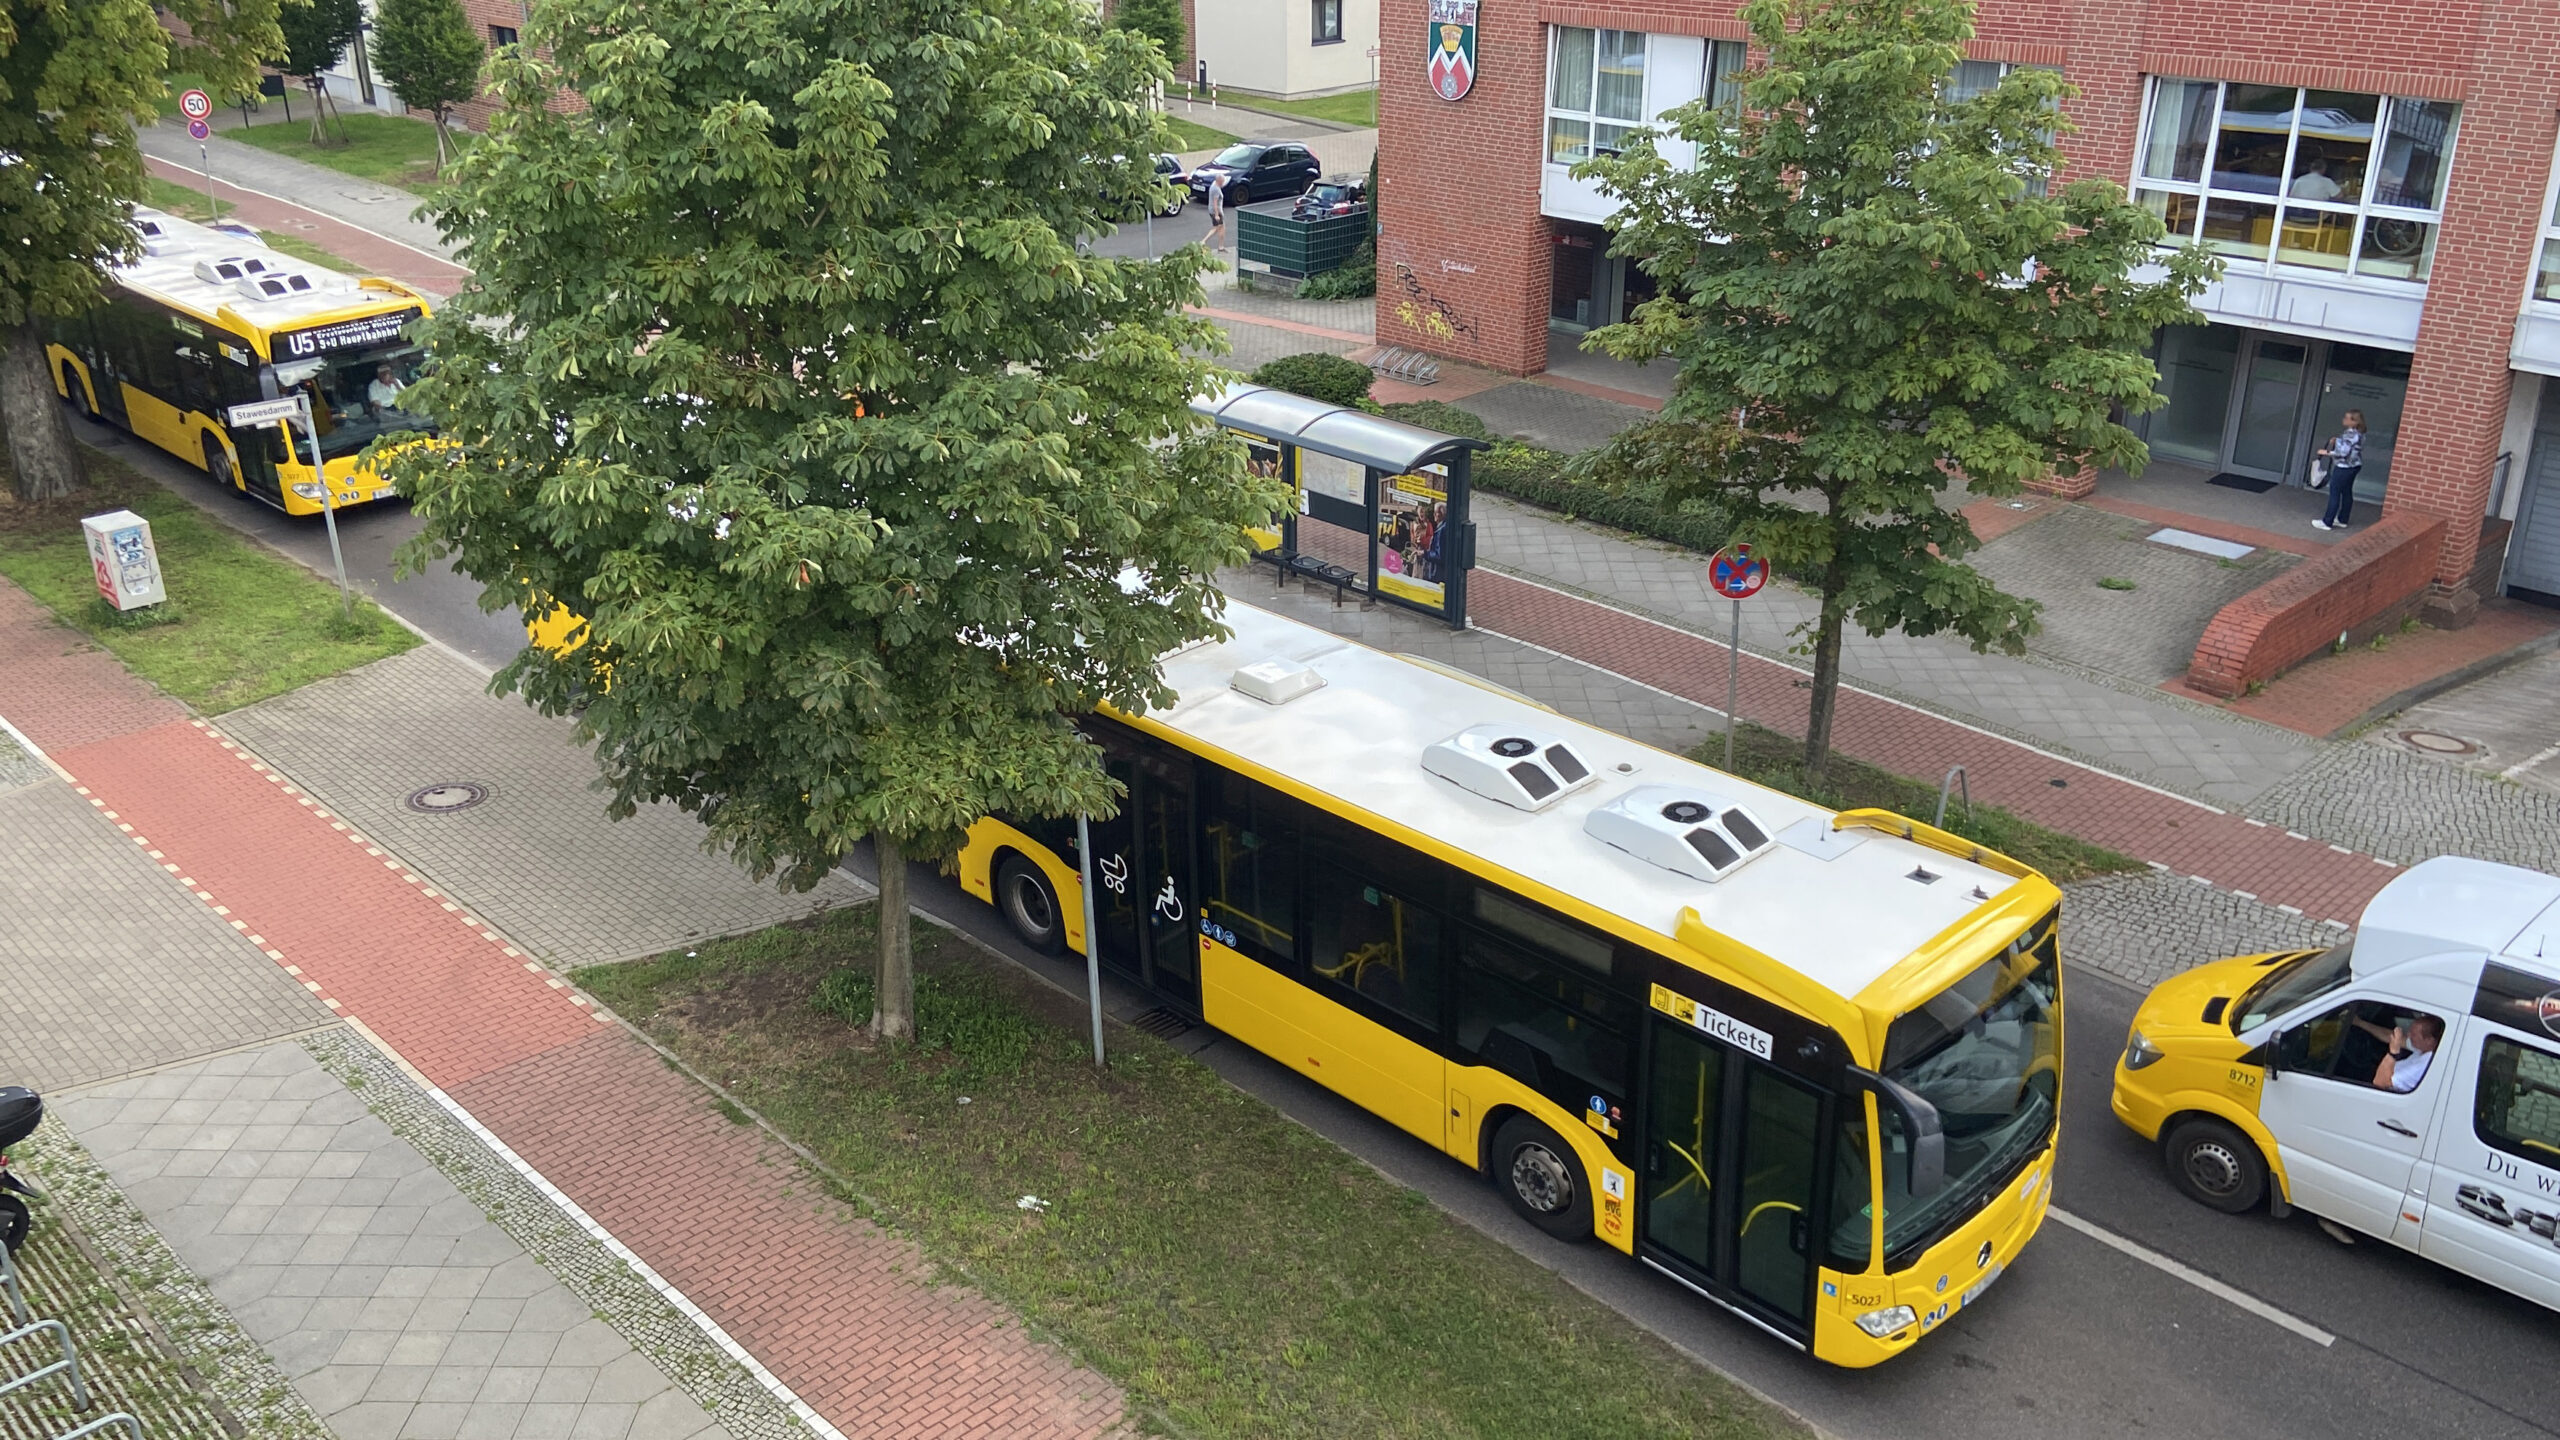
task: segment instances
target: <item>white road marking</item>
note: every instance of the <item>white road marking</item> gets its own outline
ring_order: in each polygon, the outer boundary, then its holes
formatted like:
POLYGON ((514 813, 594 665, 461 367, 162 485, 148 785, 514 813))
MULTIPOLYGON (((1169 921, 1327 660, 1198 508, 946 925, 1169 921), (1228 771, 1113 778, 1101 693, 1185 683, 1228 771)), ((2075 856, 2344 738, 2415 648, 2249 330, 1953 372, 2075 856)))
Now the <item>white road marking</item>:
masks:
POLYGON ((2051 1218, 2097 1241, 2325 1348, 2333 1345, 2337 1337, 2248 1294, 2165 1255, 2116 1234, 2057 1206, 2048 1211, 2051 1218))
POLYGON ((2500 778, 2512 780, 2560 754, 2560 744, 2555 744, 2539 752, 2527 759, 2500 772, 2500 778))

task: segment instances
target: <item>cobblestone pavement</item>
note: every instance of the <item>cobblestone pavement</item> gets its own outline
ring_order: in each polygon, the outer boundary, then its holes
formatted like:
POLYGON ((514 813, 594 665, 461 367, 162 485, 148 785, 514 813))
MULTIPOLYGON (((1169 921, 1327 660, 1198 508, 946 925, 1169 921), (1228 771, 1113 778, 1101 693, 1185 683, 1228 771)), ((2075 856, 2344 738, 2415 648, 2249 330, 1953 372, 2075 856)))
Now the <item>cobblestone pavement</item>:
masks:
MULTIPOLYGON (((0 642, 0 692, 12 695, 12 720, 142 839, 195 882, 195 897, 261 936, 267 953, 335 1010, 360 1021, 685 1297, 816 1414, 851 1434, 1074 1436, 1121 1432, 1121 1397, 1110 1383, 1024 1331, 995 1305, 957 1285, 929 1284, 915 1251, 817 1190, 779 1142, 722 1118, 703 1092, 470 912, 282 772, 201 721, 175 720, 98 736, 92 699, 54 687, 23 705, 10 656, 43 651, 10 634, 0 642), (671 1183, 669 1156, 717 1184, 671 1183)), ((98 681, 134 690, 141 684, 118 670, 98 681)), ((361 721, 370 730, 397 731, 396 716, 361 721)))
POLYGON ((300 1046, 284 1041, 101 1086, 57 1100, 65 1124, 252 1338, 264 1347, 340 1440, 459 1440, 463 1437, 592 1437, 596 1440, 726 1440, 731 1435, 457 1189, 300 1046))
POLYGON ((2547 789, 2526 787, 2402 749, 2362 743, 2331 746, 2313 764, 2263 797, 2253 809, 2270 821, 2406 864, 2446 852, 2560 872, 2560 796, 2547 789))
POLYGON ((334 1016, 254 945, 195 898, 91 805, 0 731, 0 784, 20 776, 17 787, 0 789, 0 912, 11 917, 0 959, 0 1078, 51 1091, 333 1023, 334 1016))
POLYGON ((790 895, 751 880, 727 857, 702 851, 700 822, 671 805, 650 806, 621 823, 607 820, 594 762, 565 721, 546 718, 516 699, 489 696, 478 676, 437 649, 422 647, 228 714, 220 726, 443 890, 469 897, 479 913, 537 958, 561 968, 660 953, 700 938, 755 929, 861 898, 868 888, 839 872, 808 894, 790 895), (449 812, 425 813, 407 802, 422 788, 459 784, 478 786, 486 798, 449 812))
POLYGON ((2064 505, 1994 541, 1969 558, 1972 565, 2001 588, 2043 604, 2041 633, 2030 643, 2031 651, 2148 686, 2185 673, 2206 626, 2223 606, 2299 562, 2300 556, 2264 549, 2232 562, 2145 540, 2161 527, 2084 506, 2064 505), (2098 586, 2101 577, 2129 581, 2133 590, 2112 590, 2098 586))
MULTIPOLYGON (((1941 637, 1866 636, 1853 629, 1844 642, 1843 669, 1851 683, 2025 742, 2079 757, 2106 769, 2221 805, 2241 805, 2309 760, 2317 744, 2304 736, 2161 694, 2149 686, 1995 654, 1977 654, 1962 642, 1941 637)), ((1713 597, 1705 578, 1705 558, 1670 545, 1634 538, 1492 495, 1476 499, 1479 556, 1486 566, 1592 597, 1675 628, 1720 639, 1729 632, 1731 603, 1713 597)), ((1817 608, 1810 596, 1778 580, 1742 606, 1744 651, 1784 658, 1817 608)))
POLYGON ((2364 739, 2389 750, 2428 754, 2431 759, 2560 795, 2560 654, 2549 653, 2428 700, 2368 731, 2364 739), (2401 738, 2412 731, 2466 741, 2476 748, 2465 753, 2445 754, 2401 738))
POLYGON ((2163 979, 2203 962, 2231 955, 2329 945, 2341 938, 2341 928, 2195 882, 2185 876, 2157 873, 2099 877, 2065 887, 2064 953, 2068 962, 2146 991, 2163 979))

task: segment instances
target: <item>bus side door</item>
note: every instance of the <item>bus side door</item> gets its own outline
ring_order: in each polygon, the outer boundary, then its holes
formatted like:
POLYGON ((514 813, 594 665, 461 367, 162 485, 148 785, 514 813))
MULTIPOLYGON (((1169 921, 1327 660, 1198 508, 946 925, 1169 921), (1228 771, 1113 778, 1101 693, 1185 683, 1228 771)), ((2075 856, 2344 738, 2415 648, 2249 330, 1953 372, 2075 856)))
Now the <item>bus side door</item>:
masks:
POLYGON ((1647 1246, 1748 1300, 1802 1334, 1809 1328, 1814 1267, 1812 1218, 1820 1147, 1821 1092, 1764 1061, 1673 1020, 1655 1019, 1644 1167, 1643 1236, 1647 1246))

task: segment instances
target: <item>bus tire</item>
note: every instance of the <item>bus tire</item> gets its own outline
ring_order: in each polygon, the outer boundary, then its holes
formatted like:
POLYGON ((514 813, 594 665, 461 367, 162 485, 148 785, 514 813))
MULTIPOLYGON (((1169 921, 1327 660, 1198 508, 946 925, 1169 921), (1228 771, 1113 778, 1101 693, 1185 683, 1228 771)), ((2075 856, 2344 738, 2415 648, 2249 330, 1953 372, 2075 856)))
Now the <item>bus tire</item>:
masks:
POLYGON ((1494 1180, 1515 1212, 1551 1237, 1567 1241, 1587 1240, 1593 1231, 1589 1185, 1577 1152, 1549 1127, 1525 1115, 1513 1115, 1497 1131, 1490 1160, 1494 1180))
POLYGON ((2235 1214, 2251 1211, 2264 1201, 2269 1181, 2268 1168, 2255 1143, 2228 1122, 2208 1117, 2194 1117, 2175 1125, 2163 1140, 2163 1152, 2173 1184, 2191 1199, 2221 1212, 2235 1214))
POLYGON ((61 365, 61 377, 65 400, 75 415, 94 422, 101 417, 74 365, 66 361, 61 365))
POLYGON ((219 441, 208 435, 203 440, 206 472, 214 484, 227 490, 241 489, 235 467, 227 450, 219 441))
POLYGON ((995 886, 996 903, 1008 925, 1025 946, 1043 955, 1058 955, 1065 947, 1064 917, 1058 895, 1041 868, 1018 854, 1007 854, 998 868, 995 886))

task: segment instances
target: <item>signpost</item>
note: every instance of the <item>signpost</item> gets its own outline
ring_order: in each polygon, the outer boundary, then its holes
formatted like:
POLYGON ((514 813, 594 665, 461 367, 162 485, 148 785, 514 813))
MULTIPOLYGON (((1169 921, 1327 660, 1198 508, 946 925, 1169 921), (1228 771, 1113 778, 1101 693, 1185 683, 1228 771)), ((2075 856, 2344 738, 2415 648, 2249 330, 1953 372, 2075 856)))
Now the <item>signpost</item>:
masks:
POLYGON ((326 476, 324 461, 318 445, 316 426, 311 423, 308 395, 299 391, 287 397, 232 406, 225 412, 228 425, 242 429, 285 421, 298 421, 309 440, 312 466, 317 480, 332 556, 336 582, 341 595, 342 616, 352 617, 352 604, 334 512, 333 493, 326 476))
POLYGON ((1094 1061, 1099 1068, 1105 1065, 1102 995, 1098 956, 1099 945, 1094 888, 1096 879, 1088 816, 1079 815, 1077 822, 1078 857, 1094 1061))
POLYGON ((206 143, 211 133, 209 118, 213 110, 212 99, 204 90, 192 88, 182 93, 180 100, 181 110, 188 122, 189 135, 200 143, 200 166, 206 178, 209 219, 219 219, 219 206, 216 200, 206 143))
POLYGON ((1710 561, 1710 582, 1717 593, 1732 600, 1732 629, 1730 641, 1726 731, 1723 768, 1730 774, 1735 763, 1735 729, 1738 704, 1739 643, 1742 601, 1759 592, 1767 580, 1767 563, 1753 554, 1750 544, 1735 543, 1717 551, 1710 561))

